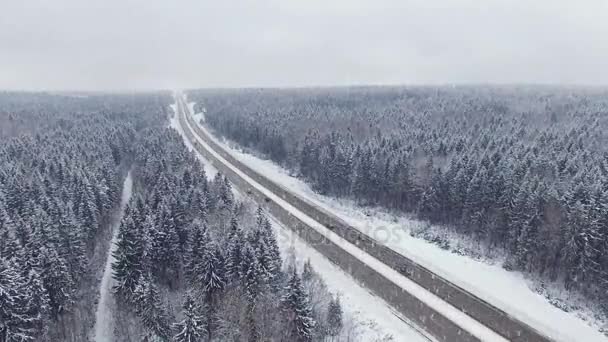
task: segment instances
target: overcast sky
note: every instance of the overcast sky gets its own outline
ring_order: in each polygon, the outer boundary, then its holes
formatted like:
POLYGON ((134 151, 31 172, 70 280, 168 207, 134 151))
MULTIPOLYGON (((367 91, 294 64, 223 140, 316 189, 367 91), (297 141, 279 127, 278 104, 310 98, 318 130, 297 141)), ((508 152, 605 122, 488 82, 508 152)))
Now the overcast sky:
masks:
POLYGON ((232 0, 0 0, 0 89, 66 89, 70 90, 264 86, 293 86, 369 84, 506 83, 599 84, 608 85, 608 0, 232 0))

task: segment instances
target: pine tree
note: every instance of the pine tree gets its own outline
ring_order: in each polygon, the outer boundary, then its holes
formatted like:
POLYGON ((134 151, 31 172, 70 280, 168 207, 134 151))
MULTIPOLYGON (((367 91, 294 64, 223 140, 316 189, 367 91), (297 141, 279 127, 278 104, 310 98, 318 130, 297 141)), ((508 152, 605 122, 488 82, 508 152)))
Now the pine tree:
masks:
POLYGON ((21 249, 19 244, 17 240, 8 229, 6 229, 0 232, 0 257, 6 260, 10 260, 11 259, 16 258, 21 249))
POLYGON ((204 222, 206 219, 210 209, 209 206, 209 201, 210 201, 209 197, 209 193, 207 189, 203 190, 205 191, 200 191, 196 192, 197 196, 197 200, 198 206, 197 205, 199 219, 204 222))
POLYGON ((263 236, 263 240, 267 247, 268 257, 271 261, 272 266, 272 275, 274 279, 280 271, 282 265, 282 261, 280 252, 275 232, 273 231, 272 226, 268 218, 265 218, 263 226, 263 230, 264 234, 263 236))
POLYGON ((67 262, 71 274, 75 276, 80 276, 85 274, 87 265, 86 246, 86 237, 76 222, 71 206, 67 205, 67 209, 63 210, 57 227, 59 235, 59 253, 67 262))
POLYGON ((44 287, 41 276, 35 271, 31 270, 28 275, 23 287, 23 292, 26 293, 20 306, 25 311, 25 315, 30 318, 29 325, 30 329, 35 332, 35 336, 44 336, 48 327, 48 320, 51 309, 49 296, 47 291, 44 287))
POLYGON ((95 235, 99 226, 99 213, 97 207, 95 203, 94 195, 88 179, 85 178, 84 183, 81 190, 82 191, 81 200, 78 207, 80 215, 80 220, 87 231, 87 235, 90 242, 95 235))
POLYGON ((183 320, 173 325, 174 330, 178 333, 172 338, 174 342, 203 342, 206 334, 205 323, 201 307, 196 302, 191 295, 187 293, 184 300, 182 312, 184 317, 183 320))
POLYGON ((180 244, 179 236, 176 229, 176 225, 172 217, 171 212, 168 206, 165 202, 160 202, 158 212, 154 223, 147 223, 146 227, 151 238, 151 249, 150 251, 155 272, 161 278, 173 277, 176 274, 180 259, 178 254, 181 249, 180 244))
POLYGON ((369 194, 371 191, 372 186, 371 181, 371 169, 372 165, 371 158, 371 152, 367 149, 364 151, 360 152, 355 155, 355 169, 353 173, 352 190, 353 195, 360 201, 364 201, 364 200, 369 198, 369 194))
POLYGON ((169 319, 165 309, 162 304, 160 295, 151 275, 149 274, 146 276, 141 277, 135 289, 133 302, 136 306, 136 311, 138 316, 142 321, 143 325, 152 336, 166 341, 169 337, 170 332, 169 323, 169 319))
POLYGON ((440 210, 439 206, 438 193, 436 188, 432 185, 425 190, 419 204, 418 211, 418 215, 423 219, 430 220, 431 222, 436 221, 436 213, 440 210))
POLYGON ((275 233, 269 220, 264 213, 263 208, 259 207, 256 214, 256 221, 257 235, 255 239, 253 239, 253 246, 256 250, 256 254, 258 257, 258 262, 261 269, 264 274, 265 281, 272 285, 276 285, 276 281, 281 270, 282 262, 275 233))
POLYGON ((23 308, 28 294, 23 291, 23 280, 15 269, 4 259, 0 258, 0 341, 5 342, 11 342, 30 341, 35 339, 36 333, 31 327, 35 322, 36 318, 27 314, 27 308, 23 308))
POLYGON ((315 179, 314 175, 317 171, 318 161, 318 152, 315 145, 315 137, 309 132, 304 139, 303 145, 301 150, 299 159, 300 161, 299 168, 300 172, 305 178, 310 179, 315 179))
POLYGON ((232 208, 234 204, 234 200, 231 185, 227 177, 224 176, 221 182, 219 190, 220 190, 219 197, 220 199, 224 204, 226 208, 232 208))
POLYGON ((190 240, 184 264, 184 268, 186 276, 189 280, 192 286, 196 286, 197 276, 200 271, 200 262, 204 257, 205 251, 210 242, 207 231, 207 228, 198 221, 195 221, 191 226, 190 240))
POLYGON ((43 248, 40 255, 41 269, 45 271, 41 275, 43 283, 49 298, 49 305, 51 314, 55 319, 61 313, 67 310, 73 302, 73 298, 75 289, 75 283, 64 260, 59 256, 55 250, 43 248))
POLYGON ((205 245, 201 258, 195 261, 194 272, 194 282, 201 293, 206 302, 211 305, 216 295, 224 289, 225 285, 225 274, 224 257, 214 243, 210 242, 205 245))
POLYGON ((231 231, 227 247, 226 266, 226 276, 230 281, 234 281, 242 279, 244 275, 241 269, 245 239, 244 235, 235 218, 233 217, 231 224, 231 231))
POLYGON ((245 292, 250 303, 255 303, 262 289, 263 284, 262 273, 259 263, 254 250, 250 246, 246 246, 243 253, 241 267, 240 265, 241 272, 244 276, 245 284, 245 292))
POLYGON ((298 274, 294 271, 285 289, 285 294, 281 299, 284 315, 288 327, 287 336, 291 341, 301 342, 308 341, 312 341, 315 322, 312 316, 312 310, 309 303, 308 297, 305 292, 298 274))
POLYGON ((224 185, 223 175, 219 172, 217 172, 213 179, 211 183, 210 191, 209 202, 213 204, 212 206, 214 209, 217 205, 219 208, 219 204, 218 204, 221 199, 222 192, 222 188, 224 185))
POLYGON ((312 266, 310 259, 307 259, 303 266, 302 277, 302 281, 307 282, 311 281, 314 276, 315 276, 315 272, 312 266))
POLYGON ((343 325, 343 314, 339 296, 331 298, 327 311, 327 317, 326 319, 327 323, 328 335, 332 337, 332 339, 336 338, 340 333, 342 329, 343 325))
POLYGON ((116 248, 113 254, 115 260, 112 265, 113 274, 116 284, 114 287, 114 291, 121 296, 128 299, 133 293, 140 277, 144 273, 143 266, 144 242, 142 237, 138 231, 136 224, 131 216, 126 216, 122 221, 119 230, 117 244, 116 248))

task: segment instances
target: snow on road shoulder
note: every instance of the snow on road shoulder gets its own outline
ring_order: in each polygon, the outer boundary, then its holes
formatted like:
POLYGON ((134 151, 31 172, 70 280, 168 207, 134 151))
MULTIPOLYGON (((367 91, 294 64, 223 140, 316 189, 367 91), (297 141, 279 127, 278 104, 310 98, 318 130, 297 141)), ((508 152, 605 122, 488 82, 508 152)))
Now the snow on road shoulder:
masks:
MULTIPOLYGON (((306 183, 292 176, 283 168, 271 161, 262 159, 246 153, 223 140, 212 136, 214 140, 226 148, 235 157, 250 167, 310 201, 316 203, 332 212, 356 228, 382 242, 389 247, 421 264, 436 273, 518 318, 561 341, 607 341, 606 337, 585 321, 575 315, 563 311, 553 306, 541 295, 531 290, 526 279, 519 272, 508 272, 498 265, 492 265, 444 250, 435 245, 424 240, 410 236, 411 229, 420 225, 418 221, 412 220, 405 216, 395 216, 378 209, 361 208, 351 201, 334 199, 315 193, 306 183)), ((198 112, 196 121, 198 124, 202 115, 198 112)), ((193 108, 192 102, 188 107, 193 108)))
POLYGON ((406 319, 394 312, 386 302, 372 294, 339 268, 314 249, 306 244, 299 236, 283 226, 276 219, 271 218, 272 223, 283 259, 286 260, 291 249, 295 255, 299 266, 309 259, 316 272, 320 274, 330 292, 340 295, 344 311, 356 324, 354 335, 356 341, 377 341, 382 340, 387 336, 392 336, 392 341, 406 341, 410 342, 425 341, 432 341, 432 339, 425 336, 423 332, 408 324, 406 319))

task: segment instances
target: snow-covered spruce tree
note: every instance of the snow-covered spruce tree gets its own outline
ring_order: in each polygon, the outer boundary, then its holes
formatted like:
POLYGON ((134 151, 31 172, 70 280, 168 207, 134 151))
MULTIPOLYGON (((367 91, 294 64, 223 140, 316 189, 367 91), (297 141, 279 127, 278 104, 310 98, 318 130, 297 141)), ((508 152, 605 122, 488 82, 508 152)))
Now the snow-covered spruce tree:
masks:
POLYGON ((340 334, 343 327, 343 314, 339 296, 334 296, 331 300, 328 306, 327 313, 326 321, 327 331, 328 335, 331 336, 332 340, 336 338, 340 334))
POLYGON ((286 327, 285 337, 290 340, 298 342, 302 341, 312 341, 315 322, 312 316, 312 312, 307 295, 304 290, 301 281, 300 276, 294 271, 284 289, 285 293, 281 300, 286 327))
POLYGON ((68 310, 74 300, 73 295, 74 287, 74 281, 63 259, 59 257, 55 250, 43 248, 40 255, 40 269, 45 270, 41 275, 41 279, 48 294, 50 311, 52 317, 57 318, 58 315, 68 310))
POLYGON ((226 270, 224 256, 218 248, 216 244, 210 241, 206 234, 206 228, 201 229, 195 229, 188 257, 188 262, 186 270, 189 275, 191 285, 198 290, 201 297, 207 304, 212 305, 215 296, 224 289, 226 280, 225 275, 226 270))
POLYGON ((249 302, 255 303, 260 293, 263 289, 264 283, 264 276, 254 249, 251 246, 247 245, 243 252, 241 267, 241 273, 244 274, 244 281, 245 293, 249 302))
POLYGON ((201 307, 190 293, 186 293, 182 307, 182 312, 183 318, 180 322, 173 324, 173 330, 176 332, 172 340, 175 342, 200 342, 204 341, 207 335, 206 324, 204 314, 201 307))
POLYGON ((218 172, 214 177, 209 186, 209 191, 210 193, 209 200, 213 203, 217 205, 221 200, 222 193, 226 189, 222 190, 225 186, 224 179, 222 174, 218 172))
POLYGON ((264 211, 258 211, 258 217, 256 220, 258 224, 258 228, 261 232, 262 237, 260 246, 263 246, 263 251, 260 251, 259 256, 261 265, 268 273, 269 283, 273 286, 279 286, 279 277, 282 265, 282 261, 275 233, 269 220, 263 212, 264 211))
POLYGON ((204 257, 206 249, 210 242, 206 226, 196 219, 191 225, 190 230, 190 237, 189 239, 187 253, 184 259, 184 269, 186 276, 192 287, 198 286, 197 285, 198 276, 201 271, 201 261, 204 257))
POLYGON ((32 329, 39 335, 45 336, 48 330, 48 326, 46 323, 50 316, 51 310, 49 294, 44 286, 43 279, 35 270, 31 270, 27 276, 23 289, 26 294, 21 305, 25 311, 27 316, 32 318, 30 322, 32 329))
POLYGON ((323 340, 328 336, 327 317, 327 312, 330 304, 333 299, 332 295, 329 291, 324 281, 318 273, 314 269, 310 260, 308 260, 304 263, 301 276, 302 280, 302 284, 310 305, 313 320, 316 322, 314 329, 314 340, 323 340))
POLYGON ((137 314, 141 320, 146 331, 144 336, 150 341, 167 341, 170 335, 170 328, 169 324, 170 320, 162 301, 160 294, 151 274, 140 277, 135 290, 132 301, 135 305, 137 314))
POLYGON ((58 243, 58 252, 67 262, 71 274, 83 275, 86 271, 87 263, 86 247, 87 243, 86 237, 82 233, 82 228, 78 226, 76 217, 75 217, 71 206, 67 206, 67 208, 61 208, 59 224, 57 227, 59 240, 58 243))
POLYGON ((172 216, 171 210, 164 199, 159 204, 153 221, 146 228, 150 242, 150 250, 148 251, 153 272, 157 279, 165 281, 174 286, 177 279, 180 260, 179 252, 181 248, 179 236, 175 222, 172 216))
POLYGON ((243 252, 245 240, 244 234, 238 223, 236 217, 232 217, 231 222, 230 234, 228 242, 226 260, 226 277, 229 282, 238 282, 244 277, 244 273, 242 272, 243 252))
POLYGON ((198 294, 199 299, 203 301, 208 308, 207 330, 210 340, 216 327, 216 319, 215 314, 217 310, 217 306, 218 300, 225 288, 226 282, 225 260, 223 255, 215 243, 211 242, 207 242, 203 247, 202 255, 197 260, 193 260, 193 276, 192 281, 198 294))
POLYGON ((195 192, 195 199, 194 203, 198 203, 196 207, 198 209, 200 218, 204 221, 209 213, 210 207, 210 201, 209 196, 210 196, 206 180, 204 182, 205 185, 203 189, 195 192))
POLYGON ((7 260, 0 258, 0 341, 13 342, 32 340, 36 338, 41 332, 34 329, 37 324, 35 315, 28 314, 28 309, 23 305, 26 303, 28 294, 25 292, 24 281, 18 271, 13 268, 7 260))
POLYGON ((133 294, 138 282, 144 271, 143 266, 144 241, 137 226, 137 224, 129 214, 133 212, 127 210, 119 228, 117 245, 113 255, 115 260, 112 265, 113 275, 115 281, 114 292, 124 299, 129 299, 133 294))
POLYGON ((225 176, 224 176, 219 186, 219 197, 220 199, 227 208, 232 208, 234 204, 234 196, 232 192, 232 187, 227 177, 225 176))
POLYGON ((9 260, 17 258, 18 254, 22 252, 21 248, 18 241, 13 235, 9 229, 5 229, 0 232, 0 257, 6 259, 4 260, 9 260))

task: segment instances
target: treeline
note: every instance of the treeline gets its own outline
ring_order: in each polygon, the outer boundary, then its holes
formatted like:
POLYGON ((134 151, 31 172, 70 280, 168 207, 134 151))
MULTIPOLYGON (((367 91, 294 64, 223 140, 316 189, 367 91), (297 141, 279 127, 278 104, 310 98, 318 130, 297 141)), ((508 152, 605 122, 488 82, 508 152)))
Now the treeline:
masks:
POLYGON ((137 144, 133 171, 134 191, 121 223, 112 267, 115 284, 114 290, 120 310, 129 312, 137 318, 140 329, 133 329, 129 321, 117 330, 118 340, 173 341, 316 341, 331 340, 341 333, 343 322, 339 299, 330 294, 308 262, 301 271, 294 263, 284 263, 278 249, 277 239, 269 221, 262 210, 237 201, 226 178, 219 174, 208 182, 203 166, 186 147, 179 133, 168 129, 154 129, 142 134, 137 144))
MULTIPOLYGON (((131 96, 93 96, 85 98, 69 98, 54 95, 0 93, 0 112, 7 113, 13 122, 19 122, 18 130, 11 129, 7 137, 1 138, 0 149, 0 342, 47 341, 85 341, 92 326, 95 293, 88 292, 88 287, 96 282, 91 265, 97 237, 101 236, 120 197, 122 178, 120 166, 129 160, 132 153, 131 148, 139 127, 162 122, 169 98, 160 94, 131 96)), ((0 126, 5 127, 11 124, 3 121, 0 126)))
POLYGON ((298 173, 320 193, 353 198, 365 205, 377 205, 417 215, 421 218, 468 236, 491 249, 499 248, 508 251, 506 267, 533 273, 577 291, 608 307, 608 161, 606 131, 608 127, 608 90, 598 88, 489 87, 376 87, 276 90, 207 90, 190 92, 190 99, 206 110, 206 122, 219 133, 247 148, 254 150, 298 173))

